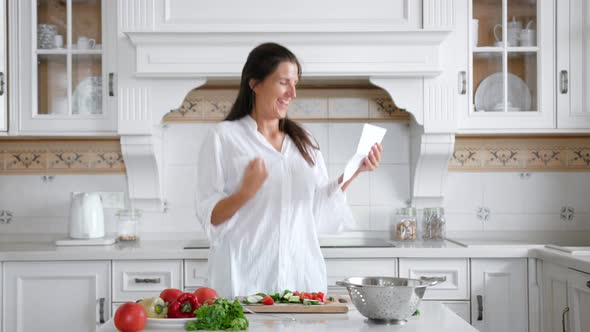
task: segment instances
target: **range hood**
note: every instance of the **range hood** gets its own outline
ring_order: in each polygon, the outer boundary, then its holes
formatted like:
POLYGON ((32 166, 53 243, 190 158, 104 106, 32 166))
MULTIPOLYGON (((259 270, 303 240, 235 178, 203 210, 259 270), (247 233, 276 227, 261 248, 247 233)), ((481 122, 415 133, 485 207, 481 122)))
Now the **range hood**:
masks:
MULTIPOLYGON (((313 13, 304 19, 305 13, 296 10, 277 21, 273 11, 250 12, 258 18, 248 21, 248 10, 242 2, 223 0, 233 4, 222 11, 202 3, 185 0, 131 0, 119 2, 118 15, 118 128, 127 169, 129 194, 135 205, 149 211, 160 211, 166 207, 162 191, 162 149, 161 138, 162 118, 169 111, 178 108, 188 93, 212 80, 239 78, 243 64, 250 50, 260 43, 271 41, 283 44, 294 52, 302 64, 304 77, 316 80, 367 80, 388 93, 397 105, 412 114, 411 147, 412 204, 417 207, 441 205, 449 158, 453 150, 456 125, 457 73, 449 63, 453 56, 443 45, 454 31, 452 0, 369 0, 377 5, 370 11, 361 11, 355 1, 329 1, 314 5, 338 8, 324 15, 313 13), (377 6, 384 6, 391 11, 383 14, 377 6), (341 20, 345 15, 349 20, 349 24, 341 20), (235 17, 245 18, 236 22, 235 17)), ((257 0, 257 8, 274 8, 276 2, 269 0, 257 0)))

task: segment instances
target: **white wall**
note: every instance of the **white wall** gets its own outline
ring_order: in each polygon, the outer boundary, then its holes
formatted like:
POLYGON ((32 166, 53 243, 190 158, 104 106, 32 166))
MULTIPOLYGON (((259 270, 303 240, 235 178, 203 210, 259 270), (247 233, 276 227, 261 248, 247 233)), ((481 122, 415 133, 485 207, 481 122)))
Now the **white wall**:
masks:
POLYGON ((450 172, 448 177, 444 204, 449 222, 448 229, 452 231, 514 231, 535 230, 544 231, 553 230, 557 231, 590 230, 590 172, 531 172, 527 173, 505 172, 450 172), (572 221, 562 220, 561 215, 562 207, 572 207, 574 212, 572 221), (482 208, 488 209, 489 213, 487 220, 478 216, 478 211, 482 208))
MULTIPOLYGON (((0 175, 0 210, 7 210, 13 213, 12 221, 8 224, 0 224, 0 233, 57 234, 68 234, 68 220, 71 192, 82 191, 124 192, 126 187, 125 174, 83 174, 73 175, 57 174, 50 180, 44 180, 42 175, 0 175)), ((114 217, 115 209, 105 209, 106 231, 115 231, 114 217)))

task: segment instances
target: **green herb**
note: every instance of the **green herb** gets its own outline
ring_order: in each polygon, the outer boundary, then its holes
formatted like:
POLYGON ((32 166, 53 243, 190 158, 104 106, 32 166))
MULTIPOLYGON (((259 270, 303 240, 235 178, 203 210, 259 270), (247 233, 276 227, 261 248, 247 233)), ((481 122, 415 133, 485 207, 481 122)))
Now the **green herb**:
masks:
POLYGON ((421 314, 420 310, 418 309, 416 309, 416 310, 412 316, 420 316, 421 314))
POLYGON ((196 320, 187 322, 185 327, 187 331, 208 330, 225 330, 230 331, 247 330, 249 323, 243 312, 242 307, 237 299, 231 302, 224 298, 214 300, 216 301, 212 304, 204 304, 195 311, 196 320))

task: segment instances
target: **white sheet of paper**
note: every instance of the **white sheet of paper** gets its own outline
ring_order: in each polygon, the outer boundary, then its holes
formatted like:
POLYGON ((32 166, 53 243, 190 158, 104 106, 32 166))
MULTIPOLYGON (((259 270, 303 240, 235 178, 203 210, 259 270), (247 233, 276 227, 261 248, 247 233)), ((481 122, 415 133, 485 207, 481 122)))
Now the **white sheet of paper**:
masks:
POLYGON ((376 143, 381 143, 384 136, 386 132, 385 128, 380 127, 364 123, 363 129, 355 154, 350 158, 345 167, 343 175, 343 179, 342 183, 346 182, 353 176, 356 171, 361 165, 364 159, 370 151, 372 146, 376 143))

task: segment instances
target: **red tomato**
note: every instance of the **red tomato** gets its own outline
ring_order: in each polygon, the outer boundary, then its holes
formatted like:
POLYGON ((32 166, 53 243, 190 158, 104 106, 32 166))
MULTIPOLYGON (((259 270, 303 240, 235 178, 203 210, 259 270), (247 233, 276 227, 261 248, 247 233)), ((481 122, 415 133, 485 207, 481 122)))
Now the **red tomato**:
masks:
POLYGON ((220 297, 219 296, 218 294, 214 289, 206 287, 203 287, 198 289, 194 292, 195 297, 196 296, 199 303, 202 304, 206 302, 211 303, 210 299, 211 300, 213 300, 220 297))
POLYGON ((299 296, 300 295, 299 291, 295 291, 294 293, 293 291, 293 296, 299 296))
POLYGON ((161 298, 166 302, 171 303, 175 300, 176 300, 179 295, 183 293, 180 289, 169 288, 162 291, 159 296, 161 298))
POLYGON ((266 305, 270 305, 274 304, 274 300, 268 295, 266 295, 261 301, 262 304, 266 305))
POLYGON ((324 302, 326 302, 326 297, 324 293, 323 292, 319 292, 317 293, 319 301, 324 302))
POLYGON ((120 306, 117 310, 114 317, 114 323, 117 329, 122 332, 134 332, 141 331, 144 327, 146 323, 147 319, 147 315, 145 309, 138 303, 129 302, 120 306))

